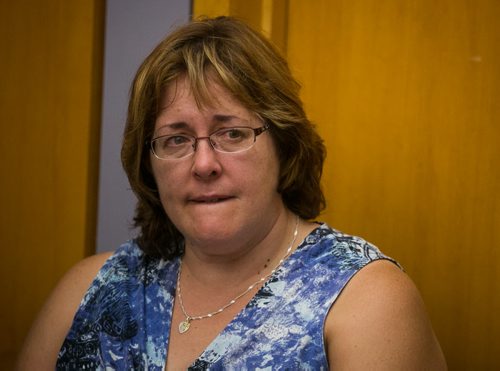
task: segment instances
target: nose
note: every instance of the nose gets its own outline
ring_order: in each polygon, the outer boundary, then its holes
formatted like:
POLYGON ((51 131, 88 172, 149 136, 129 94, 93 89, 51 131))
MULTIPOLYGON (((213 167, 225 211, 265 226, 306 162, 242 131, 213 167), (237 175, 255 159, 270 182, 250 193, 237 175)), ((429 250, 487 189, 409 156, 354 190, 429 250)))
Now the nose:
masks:
POLYGON ((194 144, 194 153, 192 169, 193 173, 197 178, 206 180, 211 179, 217 178, 221 173, 222 168, 218 158, 217 153, 214 148, 213 145, 208 137, 199 137, 194 144), (206 141, 202 141, 202 139, 206 139, 206 141))
POLYGON ((207 140, 207 141, 211 147, 211 148, 215 150, 214 144, 212 142, 210 138, 210 137, 206 136, 208 137, 198 137, 194 138, 195 140, 194 144, 193 145, 193 150, 196 152, 198 145, 199 141, 202 140, 207 140))

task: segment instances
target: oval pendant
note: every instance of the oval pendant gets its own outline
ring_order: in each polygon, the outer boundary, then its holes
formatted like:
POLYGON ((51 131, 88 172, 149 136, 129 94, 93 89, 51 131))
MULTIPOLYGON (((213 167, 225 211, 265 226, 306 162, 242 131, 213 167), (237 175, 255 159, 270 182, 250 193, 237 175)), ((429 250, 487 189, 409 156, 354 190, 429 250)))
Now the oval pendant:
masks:
POLYGON ((188 331, 190 327, 190 322, 188 318, 186 320, 182 321, 179 325, 179 333, 183 334, 184 333, 188 331))

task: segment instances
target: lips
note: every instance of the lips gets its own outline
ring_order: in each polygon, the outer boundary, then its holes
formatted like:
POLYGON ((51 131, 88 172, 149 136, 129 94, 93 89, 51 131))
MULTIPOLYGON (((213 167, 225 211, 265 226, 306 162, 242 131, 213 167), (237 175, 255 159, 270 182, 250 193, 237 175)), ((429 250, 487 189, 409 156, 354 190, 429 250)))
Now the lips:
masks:
POLYGON ((207 195, 205 196, 200 196, 189 198, 190 203, 191 202, 205 204, 211 204, 223 202, 231 199, 234 197, 222 195, 207 195))

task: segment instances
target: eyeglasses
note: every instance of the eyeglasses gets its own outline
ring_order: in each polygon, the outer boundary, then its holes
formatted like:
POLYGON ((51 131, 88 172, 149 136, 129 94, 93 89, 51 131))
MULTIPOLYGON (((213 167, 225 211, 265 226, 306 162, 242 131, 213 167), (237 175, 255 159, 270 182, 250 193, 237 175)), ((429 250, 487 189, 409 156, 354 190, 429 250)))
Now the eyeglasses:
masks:
POLYGON ((226 153, 233 153, 245 151, 251 148, 257 140, 255 138, 270 128, 266 125, 258 128, 242 127, 237 127, 223 128, 216 131, 206 137, 196 137, 184 134, 178 134, 162 136, 153 139, 150 143, 150 148, 153 154, 159 159, 165 160, 168 159, 180 159, 188 156, 194 153, 197 148, 198 140, 207 139, 213 149, 219 152, 226 153))

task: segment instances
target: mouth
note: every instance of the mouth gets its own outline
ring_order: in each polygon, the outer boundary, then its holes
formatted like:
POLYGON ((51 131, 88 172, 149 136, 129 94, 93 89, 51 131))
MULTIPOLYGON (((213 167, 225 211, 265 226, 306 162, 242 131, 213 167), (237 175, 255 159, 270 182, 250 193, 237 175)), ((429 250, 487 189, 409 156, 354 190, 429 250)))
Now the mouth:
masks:
POLYGON ((214 204, 224 202, 229 200, 233 198, 234 197, 226 196, 203 196, 199 197, 192 198, 188 201, 195 203, 200 204, 214 204))

